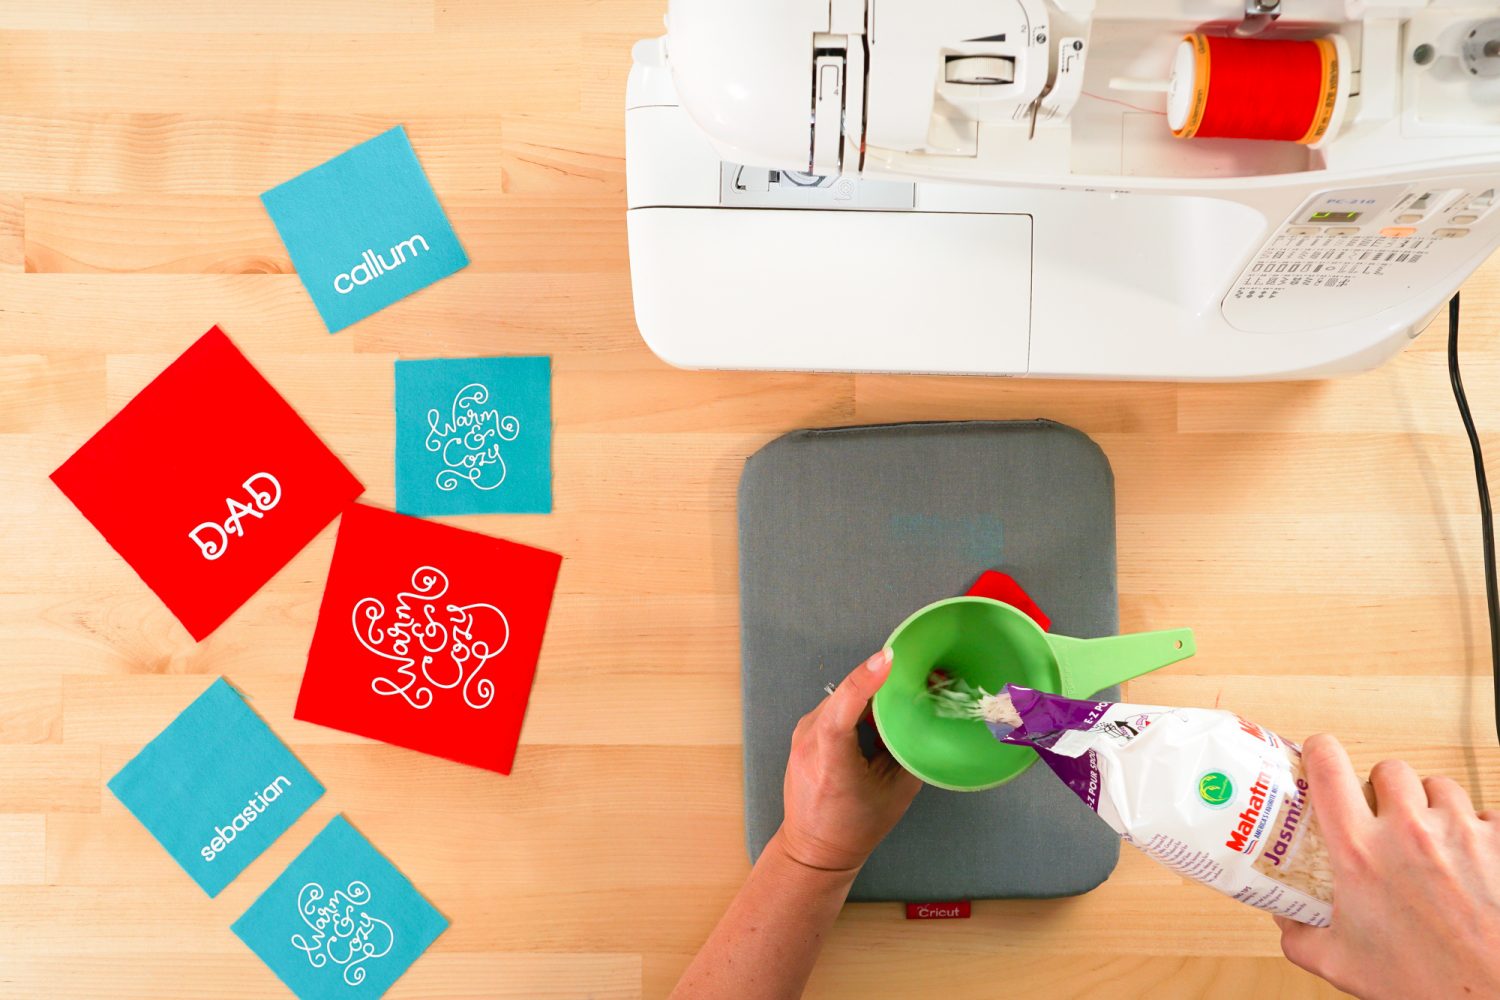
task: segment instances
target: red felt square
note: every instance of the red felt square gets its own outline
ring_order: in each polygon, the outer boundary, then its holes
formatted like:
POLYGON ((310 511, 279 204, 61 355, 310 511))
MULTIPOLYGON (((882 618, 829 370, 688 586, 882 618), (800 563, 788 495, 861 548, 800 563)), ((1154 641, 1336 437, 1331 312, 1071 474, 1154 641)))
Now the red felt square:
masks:
POLYGON ((511 770, 561 562, 558 554, 437 523, 356 504, 344 513, 295 712, 297 718, 506 774, 511 770))
POLYGON ((1021 611, 1036 622, 1043 631, 1050 631, 1051 620, 1013 577, 995 570, 986 570, 966 592, 966 596, 986 597, 1009 604, 1021 611))
POLYGON ((247 600, 364 489, 354 477, 216 326, 194 343, 56 471, 50 477, 198 640, 205 638, 247 600))

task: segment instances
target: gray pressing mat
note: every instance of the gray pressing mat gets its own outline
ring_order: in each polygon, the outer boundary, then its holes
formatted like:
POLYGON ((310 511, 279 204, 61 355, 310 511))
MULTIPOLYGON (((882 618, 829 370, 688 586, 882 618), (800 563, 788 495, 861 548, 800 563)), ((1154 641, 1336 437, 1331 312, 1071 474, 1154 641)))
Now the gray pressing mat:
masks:
MULTIPOLYGON (((782 820, 782 779, 794 723, 824 697, 824 688, 873 653, 911 612, 933 601, 964 593, 987 568, 1011 574, 1052 620, 1052 632, 1083 638, 1115 634, 1118 628, 1113 477, 1104 453, 1083 433, 1049 421, 931 423, 800 431, 775 440, 748 460, 739 489, 746 828, 750 856, 756 859, 782 820)), ((1010 784, 986 792, 958 793, 927 786, 856 879, 850 899, 907 901, 1064 896, 1086 892, 1106 880, 1118 861, 1118 838, 1039 762, 1010 784)), ((861 732, 868 751, 874 734, 861 732)))

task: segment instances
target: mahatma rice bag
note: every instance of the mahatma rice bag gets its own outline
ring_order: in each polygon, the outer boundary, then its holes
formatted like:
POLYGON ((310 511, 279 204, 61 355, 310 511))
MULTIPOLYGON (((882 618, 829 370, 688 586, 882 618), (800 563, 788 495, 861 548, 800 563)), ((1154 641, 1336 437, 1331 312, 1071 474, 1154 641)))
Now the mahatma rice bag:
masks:
POLYGON ((990 729, 1005 743, 1035 747, 1044 762, 1121 837, 1176 872, 1258 908, 1318 927, 1330 923, 1334 888, 1327 853, 1309 805, 1299 746, 1228 711, 1075 700, 1012 685, 1005 688, 1021 721, 1017 727, 991 722, 990 729))

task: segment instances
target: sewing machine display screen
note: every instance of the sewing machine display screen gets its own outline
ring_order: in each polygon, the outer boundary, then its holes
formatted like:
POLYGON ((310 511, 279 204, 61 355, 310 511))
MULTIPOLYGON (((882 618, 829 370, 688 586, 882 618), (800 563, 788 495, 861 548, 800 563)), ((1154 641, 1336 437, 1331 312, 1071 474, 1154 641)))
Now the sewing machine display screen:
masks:
POLYGON ((1361 217, 1362 213, 1358 211, 1316 211, 1310 216, 1308 221, 1314 223, 1321 223, 1342 224, 1353 223, 1361 217))

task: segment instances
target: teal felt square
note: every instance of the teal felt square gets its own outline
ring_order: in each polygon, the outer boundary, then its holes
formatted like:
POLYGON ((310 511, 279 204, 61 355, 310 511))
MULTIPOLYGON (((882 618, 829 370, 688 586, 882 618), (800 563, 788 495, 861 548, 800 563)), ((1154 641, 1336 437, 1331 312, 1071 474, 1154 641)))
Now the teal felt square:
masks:
POLYGON ((297 997, 366 1000, 381 997, 446 928, 449 923, 378 850, 342 816, 335 817, 230 928, 297 997))
POLYGON ((264 193, 261 198, 286 247, 299 276, 331 334, 342 329, 466 266, 469 261, 436 197, 402 127, 395 127, 264 193))
POLYGON ((552 508, 551 368, 548 357, 494 357, 399 361, 395 362, 396 443, 396 507, 399 512, 421 516, 486 513, 549 513, 552 508))
POLYGON ((214 897, 287 829, 323 794, 323 787, 225 680, 218 679, 108 782, 108 787, 204 891, 214 897))

